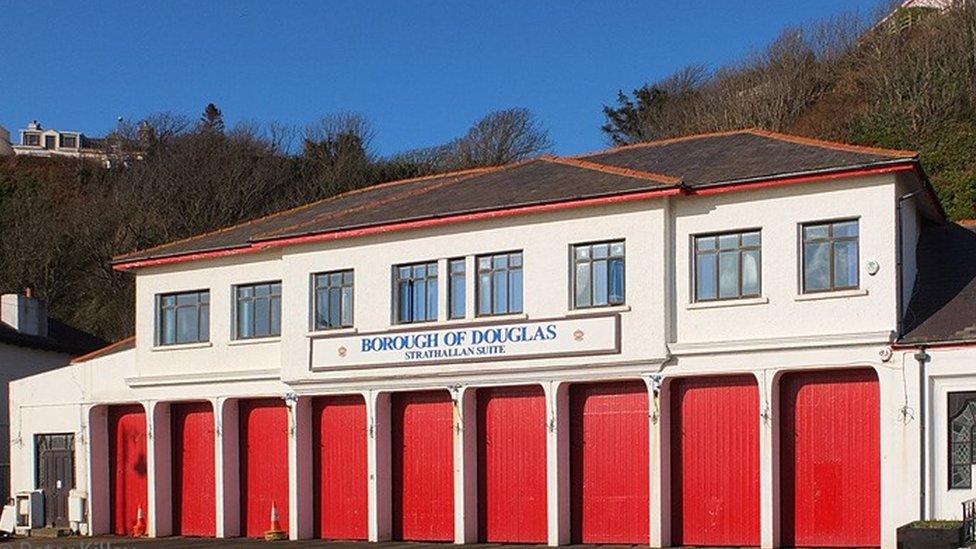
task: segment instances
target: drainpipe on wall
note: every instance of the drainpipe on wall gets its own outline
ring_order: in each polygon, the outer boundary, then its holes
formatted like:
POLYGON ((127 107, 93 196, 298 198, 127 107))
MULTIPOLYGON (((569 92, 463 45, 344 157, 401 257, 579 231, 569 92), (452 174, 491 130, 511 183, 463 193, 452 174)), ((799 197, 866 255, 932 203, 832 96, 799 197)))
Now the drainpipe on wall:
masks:
POLYGON ((926 520, 927 484, 927 478, 926 471, 927 465, 926 406, 926 395, 927 391, 926 382, 925 366, 931 357, 925 350, 925 346, 921 346, 913 355, 918 364, 919 378, 919 453, 920 457, 919 474, 919 520, 926 520))

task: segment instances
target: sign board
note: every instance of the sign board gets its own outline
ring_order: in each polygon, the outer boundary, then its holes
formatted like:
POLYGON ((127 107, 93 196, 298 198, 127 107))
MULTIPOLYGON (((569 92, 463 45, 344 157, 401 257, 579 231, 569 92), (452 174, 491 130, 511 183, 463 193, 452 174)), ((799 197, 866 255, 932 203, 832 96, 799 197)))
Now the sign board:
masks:
POLYGON ((492 323, 423 330, 395 331, 332 337, 324 335, 311 339, 311 367, 316 370, 361 367, 400 366, 473 362, 615 353, 619 352, 619 315, 595 316, 509 323, 492 323))

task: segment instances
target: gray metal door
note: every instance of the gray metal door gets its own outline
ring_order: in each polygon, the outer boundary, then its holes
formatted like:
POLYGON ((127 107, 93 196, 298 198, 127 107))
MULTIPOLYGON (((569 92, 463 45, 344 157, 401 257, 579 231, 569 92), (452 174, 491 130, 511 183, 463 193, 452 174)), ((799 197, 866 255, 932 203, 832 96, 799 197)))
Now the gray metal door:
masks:
POLYGON ((68 493, 74 486, 74 434, 44 434, 35 436, 37 488, 43 490, 44 497, 45 525, 65 528, 69 526, 68 515, 68 493))

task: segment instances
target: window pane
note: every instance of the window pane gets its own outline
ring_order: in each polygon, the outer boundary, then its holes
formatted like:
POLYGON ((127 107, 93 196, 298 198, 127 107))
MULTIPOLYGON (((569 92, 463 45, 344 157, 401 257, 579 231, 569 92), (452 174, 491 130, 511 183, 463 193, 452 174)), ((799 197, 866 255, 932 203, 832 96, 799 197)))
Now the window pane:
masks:
MULTIPOLYGON (((209 305, 203 305, 200 307, 199 322, 199 327, 198 331, 199 335, 197 341, 209 341, 209 305)), ((204 297, 208 298, 209 294, 205 292, 204 297)))
POLYGON ((423 280, 419 280, 412 283, 412 321, 420 321, 425 320, 425 317, 427 305, 427 298, 426 285, 423 280))
POLYGON ((178 294, 176 297, 176 302, 177 306, 195 306, 199 301, 199 293, 188 293, 186 294, 178 294))
POLYGON ((491 268, 491 257, 481 257, 478 261, 478 267, 479 271, 490 270, 491 268))
POLYGON ((271 285, 271 294, 274 296, 280 296, 281 294, 281 283, 275 283, 271 285))
POLYGON ((832 233, 833 238, 846 237, 854 237, 858 236, 858 221, 848 221, 833 224, 832 233))
POLYGON ((492 304, 492 313, 508 313, 508 280, 505 271, 493 273, 492 286, 493 301, 492 304))
POLYGON ((341 325, 340 321, 341 291, 339 287, 329 288, 328 317, 328 323, 329 327, 337 327, 341 325))
POLYGON ((465 315, 465 303, 466 299, 465 292, 465 280, 462 269, 462 276, 452 276, 450 290, 450 314, 451 318, 463 318, 465 315))
POLYGON ((599 244, 593 246, 593 259, 604 259, 608 257, 609 253, 609 244, 599 244))
POLYGON ((177 343, 183 343, 196 342, 198 337, 198 308, 190 306, 176 308, 177 314, 177 343))
POLYGON ((575 258, 578 260, 586 260, 590 258, 590 246, 575 246, 575 258))
POLYGON ((332 287, 340 286, 342 282, 342 273, 333 273, 329 275, 329 286, 332 287))
POLYGON ((479 314, 491 314, 491 309, 492 298, 491 289, 491 274, 486 273, 479 275, 478 297, 479 301, 479 314))
POLYGON ((492 264, 492 269, 506 269, 508 266, 508 255, 499 255, 493 257, 492 264))
POLYGON ((715 248, 715 237, 696 237, 697 248, 699 251, 703 251, 712 250, 715 248))
POLYGON ((804 240, 819 239, 828 238, 828 225, 808 225, 803 228, 804 240))
POLYGON ((162 311, 161 316, 162 329, 160 335, 160 344, 172 344, 176 342, 176 310, 172 308, 167 308, 162 311))
POLYGON ((252 328, 253 316, 253 300, 245 300, 238 303, 238 317, 237 321, 238 331, 238 338, 244 338, 253 337, 254 333, 252 328))
POLYGON ((397 306, 398 316, 398 322, 408 322, 412 319, 411 290, 409 282, 410 281, 404 280, 398 283, 398 302, 397 306))
POLYGON ((752 247, 759 246, 761 241, 759 232, 753 232, 751 233, 746 233, 742 234, 742 247, 752 247))
POLYGON ((834 287, 852 287, 857 286, 858 282, 857 249, 857 242, 853 240, 849 241, 839 241, 834 243, 834 287))
POLYGON ((315 326, 319 329, 328 327, 328 290, 322 289, 316 291, 316 313, 315 326))
POLYGON ((612 257, 624 257, 624 243, 619 242, 617 243, 612 243, 611 246, 610 253, 612 257))
POLYGON ((353 310, 354 302, 353 289, 350 285, 342 288, 341 293, 341 326, 353 326, 353 310))
POLYGON ((706 254, 698 255, 697 260, 696 275, 696 295, 698 300, 711 300, 717 297, 716 279, 717 265, 717 255, 711 254, 706 254))
POLYGON ((511 254, 509 259, 511 267, 520 267, 522 264, 522 254, 523 253, 520 252, 511 254))
POLYGON ((463 275, 465 271, 465 260, 461 259, 456 260, 452 260, 450 263, 450 267, 451 273, 463 275))
POLYGON ((238 298, 250 298, 254 296, 254 286, 242 286, 238 288, 238 298))
POLYGON ((523 309, 523 295, 522 272, 521 268, 511 272, 509 276, 510 286, 510 304, 509 312, 514 313, 521 313, 523 309))
POLYGON ((281 316, 281 298, 276 296, 271 298, 271 320, 270 335, 275 336, 279 336, 281 332, 280 326, 281 316))
POLYGON ((253 335, 259 337, 267 337, 270 333, 270 299, 266 298, 262 299, 257 299, 254 303, 254 316, 255 326, 253 335))
POLYGON ((258 285, 254 287, 254 292, 255 296, 260 297, 266 297, 270 295, 270 285, 258 285))
POLYGON ((161 296, 160 302, 163 307, 171 307, 175 306, 176 300, 176 296, 172 295, 161 296))
POLYGON ((608 269, 606 260, 593 261, 593 305, 606 305, 608 298, 608 269))
POLYGON ((615 258, 610 261, 609 268, 610 272, 609 277, 609 302, 612 304, 622 304, 624 301, 624 260, 621 258, 615 258))
POLYGON ((739 267, 739 251, 732 251, 730 252, 721 252, 719 255, 719 298, 727 298, 738 297, 739 293, 738 287, 739 267))
POLYGON ((831 245, 829 242, 805 243, 803 256, 804 264, 804 290, 808 291, 825 290, 830 288, 830 251, 831 245))
POLYGON ((747 250, 742 252, 742 294, 749 296, 759 295, 760 291, 760 254, 758 250, 747 250))
POLYGON ((718 237, 719 249, 724 250, 730 250, 738 248, 739 244, 739 234, 729 234, 727 235, 722 235, 718 237))
POLYGON ((427 309, 425 318, 428 320, 436 320, 438 315, 437 314, 438 303, 437 296, 437 278, 429 278, 427 281, 427 309))
POLYGON ((355 282, 354 281, 353 271, 349 270, 344 272, 342 277, 344 285, 351 285, 355 282))
POLYGON ((576 264, 576 272, 575 279, 576 283, 575 294, 575 303, 577 307, 587 307, 591 305, 590 295, 592 290, 590 276, 590 263, 584 262, 576 264))

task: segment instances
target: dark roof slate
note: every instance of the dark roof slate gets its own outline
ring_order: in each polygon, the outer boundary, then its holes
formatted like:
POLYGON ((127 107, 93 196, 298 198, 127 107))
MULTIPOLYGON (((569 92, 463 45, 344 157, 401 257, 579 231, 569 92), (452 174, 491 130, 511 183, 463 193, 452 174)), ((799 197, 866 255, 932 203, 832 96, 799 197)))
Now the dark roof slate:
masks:
POLYGON ((84 331, 79 330, 53 318, 48 319, 48 336, 44 337, 27 334, 18 331, 6 324, 0 322, 0 343, 4 343, 24 347, 73 355, 79 355, 90 352, 105 345, 105 341, 84 331))
POLYGON ((916 260, 918 272, 912 296, 909 302, 904 320, 904 334, 898 342, 904 344, 914 344, 976 341, 976 226, 967 227, 956 223, 950 223, 943 226, 930 226, 922 231, 917 247, 916 260))
POLYGON ((382 184, 347 193, 239 225, 115 257, 113 263, 124 265, 149 260, 248 247, 263 241, 471 213, 663 189, 737 182, 744 179, 777 177, 814 171, 836 171, 916 158, 915 154, 838 144, 756 130, 701 135, 625 147, 574 158, 544 157, 499 168, 478 169, 382 184))
POLYGON ((872 165, 916 157, 915 152, 891 151, 839 144, 757 130, 740 131, 698 136, 640 144, 582 156, 589 161, 626 168, 678 175, 686 186, 695 187, 729 183, 794 174, 872 165))

